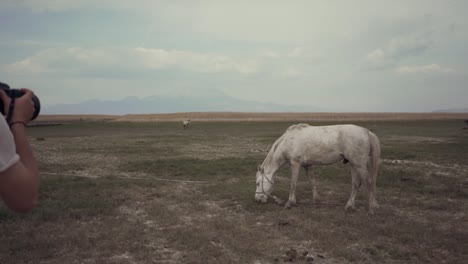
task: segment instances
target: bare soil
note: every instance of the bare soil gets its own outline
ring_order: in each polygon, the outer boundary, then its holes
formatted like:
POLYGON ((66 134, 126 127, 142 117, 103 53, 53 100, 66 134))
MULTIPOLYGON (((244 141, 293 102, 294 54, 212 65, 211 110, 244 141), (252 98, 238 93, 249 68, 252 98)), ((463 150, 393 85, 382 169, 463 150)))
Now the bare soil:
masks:
MULTIPOLYGON (((342 164, 318 167, 320 203, 313 204, 309 182, 302 174, 298 186, 298 206, 287 211, 274 203, 260 204, 254 203, 255 171, 276 138, 295 121, 229 122, 193 122, 186 131, 176 122, 100 122, 83 120, 52 127, 34 127, 29 129, 30 142, 39 161, 42 179, 39 207, 28 215, 16 215, 0 204, 0 259, 2 264, 17 263, 464 263, 468 256, 468 181, 468 133, 460 128, 460 120, 376 121, 357 121, 353 123, 373 129, 381 140, 383 153, 378 182, 378 200, 381 206, 376 215, 368 215, 365 188, 361 188, 357 201, 357 211, 345 212, 344 207, 350 191, 349 167, 342 164)), ((285 167, 277 174, 274 194, 286 200, 289 192, 289 167, 285 167)), ((332 124, 338 121, 329 120, 317 124, 332 124)))

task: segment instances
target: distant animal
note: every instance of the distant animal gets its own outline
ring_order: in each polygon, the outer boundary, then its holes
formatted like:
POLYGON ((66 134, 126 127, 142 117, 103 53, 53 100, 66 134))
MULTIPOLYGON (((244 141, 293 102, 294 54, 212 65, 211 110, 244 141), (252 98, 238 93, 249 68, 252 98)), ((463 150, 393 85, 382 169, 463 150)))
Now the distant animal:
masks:
POLYGON ((276 199, 271 193, 273 189, 275 173, 285 164, 289 162, 291 166, 291 182, 289 198, 284 208, 290 208, 296 204, 296 197, 295 193, 297 182, 301 167, 303 167, 311 182, 312 188, 313 201, 317 203, 318 197, 315 176, 312 170, 313 166, 332 164, 340 161, 350 164, 351 168, 352 184, 351 193, 345 207, 347 209, 354 209, 356 194, 362 182, 366 183, 369 193, 369 213, 373 214, 375 209, 379 207, 376 197, 376 183, 381 151, 379 139, 375 134, 365 128, 354 125, 312 126, 306 124, 298 124, 289 127, 283 135, 275 141, 262 164, 257 168, 256 179, 256 188, 255 201, 266 203, 269 196, 276 199))
POLYGON ((189 120, 184 120, 183 123, 183 129, 186 129, 189 125, 191 121, 189 120))

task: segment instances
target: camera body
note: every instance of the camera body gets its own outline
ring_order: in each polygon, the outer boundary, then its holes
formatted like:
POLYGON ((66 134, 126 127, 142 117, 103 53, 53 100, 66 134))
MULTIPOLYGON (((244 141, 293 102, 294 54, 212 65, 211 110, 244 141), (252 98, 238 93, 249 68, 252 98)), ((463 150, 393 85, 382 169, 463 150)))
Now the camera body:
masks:
MULTIPOLYGON (((8 97, 12 98, 16 98, 21 97, 25 93, 18 89, 11 89, 9 85, 0 82, 0 90, 3 90, 8 97)), ((31 120, 33 120, 39 115, 40 109, 40 102, 37 96, 34 95, 32 99, 34 106, 35 111, 31 120)), ((4 116, 5 114, 4 104, 0 97, 0 111, 4 116)))

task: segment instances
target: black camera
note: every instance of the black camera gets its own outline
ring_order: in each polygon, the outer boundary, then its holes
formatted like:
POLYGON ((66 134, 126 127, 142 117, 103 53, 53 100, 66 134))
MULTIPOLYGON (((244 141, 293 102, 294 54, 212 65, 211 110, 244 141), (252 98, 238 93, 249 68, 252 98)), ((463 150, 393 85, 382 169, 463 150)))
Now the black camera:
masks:
MULTIPOLYGON (((3 90, 6 94, 9 97, 13 100, 24 95, 24 94, 25 93, 18 89, 11 89, 9 85, 0 82, 0 90, 3 90)), ((32 100, 34 104, 35 111, 31 120, 33 120, 39 115, 40 109, 40 102, 37 96, 33 95, 32 100)), ((4 104, 0 97, 0 111, 4 116, 5 114, 4 104)))

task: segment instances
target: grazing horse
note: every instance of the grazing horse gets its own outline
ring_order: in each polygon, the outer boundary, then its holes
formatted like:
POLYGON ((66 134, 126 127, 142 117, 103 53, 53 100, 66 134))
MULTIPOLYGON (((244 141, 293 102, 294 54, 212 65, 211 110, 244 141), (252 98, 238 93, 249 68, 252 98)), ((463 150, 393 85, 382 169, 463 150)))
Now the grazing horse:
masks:
POLYGON ((183 123, 183 129, 186 129, 189 125, 191 121, 189 120, 184 120, 183 123))
POLYGON ((369 193, 369 213, 373 214, 378 205, 376 198, 376 183, 381 149, 379 140, 375 134, 365 128, 354 125, 310 126, 306 124, 298 124, 289 127, 283 135, 274 143, 262 164, 258 167, 256 175, 256 192, 255 197, 256 201, 266 203, 268 197, 277 198, 271 194, 274 183, 274 175, 285 163, 290 162, 292 173, 289 199, 284 208, 290 208, 296 204, 295 190, 301 167, 305 168, 305 172, 309 176, 312 186, 313 201, 316 202, 318 198, 315 179, 312 169, 313 165, 326 165, 342 161, 351 165, 352 187, 350 196, 345 208, 354 209, 356 194, 362 182, 366 183, 369 193))

